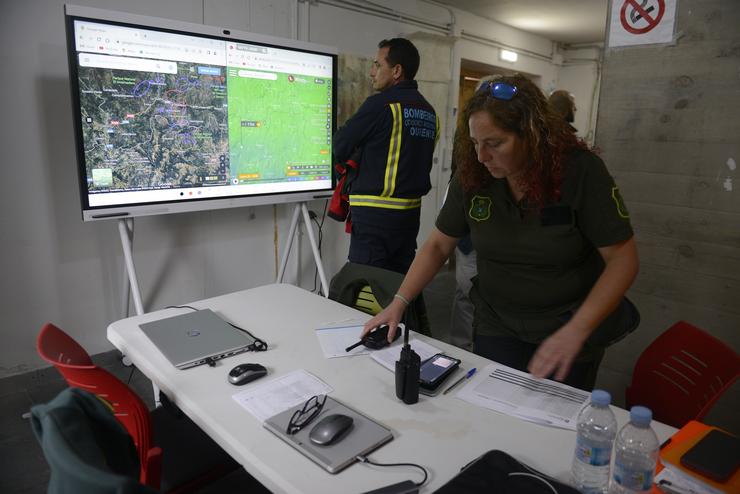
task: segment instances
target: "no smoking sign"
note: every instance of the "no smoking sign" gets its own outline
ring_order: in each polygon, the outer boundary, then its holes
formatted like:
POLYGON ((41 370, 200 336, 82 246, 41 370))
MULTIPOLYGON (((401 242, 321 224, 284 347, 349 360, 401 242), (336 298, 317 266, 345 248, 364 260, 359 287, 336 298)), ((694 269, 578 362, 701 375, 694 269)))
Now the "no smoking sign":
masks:
POLYGON ((676 0, 611 0, 611 17, 609 35, 609 47, 662 43, 672 42, 675 20, 676 0))

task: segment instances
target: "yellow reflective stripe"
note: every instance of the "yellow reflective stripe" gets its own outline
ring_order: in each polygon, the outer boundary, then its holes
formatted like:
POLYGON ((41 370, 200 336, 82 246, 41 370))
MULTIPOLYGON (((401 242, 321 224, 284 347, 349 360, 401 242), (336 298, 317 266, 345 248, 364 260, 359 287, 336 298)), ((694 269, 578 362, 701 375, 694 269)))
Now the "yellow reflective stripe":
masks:
POLYGON ((435 145, 435 147, 440 138, 440 120, 438 115, 435 115, 436 125, 435 145))
POLYGON ((400 154, 401 138, 403 125, 402 120, 401 107, 400 103, 395 103, 390 105, 393 122, 391 133, 386 166, 384 180, 384 187, 381 195, 385 197, 390 196, 394 193, 400 154))
POLYGON ((421 198, 410 199, 402 198, 386 197, 370 195, 350 195, 349 199, 351 206, 361 206, 382 208, 402 210, 403 209, 415 209, 421 207, 421 198))

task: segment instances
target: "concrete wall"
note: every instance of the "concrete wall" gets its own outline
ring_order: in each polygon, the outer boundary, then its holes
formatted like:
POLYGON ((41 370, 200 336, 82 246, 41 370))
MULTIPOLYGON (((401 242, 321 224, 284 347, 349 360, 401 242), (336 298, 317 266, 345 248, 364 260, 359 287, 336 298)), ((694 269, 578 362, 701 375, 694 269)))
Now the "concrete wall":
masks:
MULTIPOLYGON (((3 118, 0 139, 3 172, 0 193, 2 243, 1 270, 0 378, 43 366, 35 351, 35 336, 43 323, 51 320, 71 333, 92 354, 112 349, 104 336, 107 325, 125 316, 122 306, 124 267, 116 222, 82 223, 80 216, 64 29, 62 0, 31 0, 0 3, 0 42, 5 48, 0 55, 3 118)), ((498 49, 488 41, 472 41, 464 36, 484 36, 540 55, 521 55, 521 70, 540 76, 544 86, 556 80, 559 67, 546 60, 554 49, 550 41, 457 11, 414 0, 374 2, 442 27, 455 17, 456 42, 438 29, 406 21, 351 11, 324 1, 312 4, 290 0, 75 0, 76 4, 313 41, 339 47, 343 53, 372 57, 379 39, 400 35, 412 36, 421 46, 424 57, 420 74, 423 89, 434 101, 445 125, 455 109, 460 58, 489 62, 498 59, 498 49)), ((137 218, 133 254, 147 311, 269 283, 275 279, 277 262, 288 230, 293 206, 283 205, 137 218)), ((323 260, 329 277, 344 263, 349 242, 342 225, 328 219, 324 227, 323 260)), ((453 126, 449 124, 437 151, 434 192, 425 199, 424 225, 427 231, 440 201, 439 184, 445 184, 453 126)), ((285 280, 312 289, 314 268, 308 242, 299 238, 285 280)), ((309 206, 321 214, 322 201, 309 206)))
MULTIPOLYGON (((735 0, 707 0, 700 2, 678 2, 676 41, 672 44, 606 50, 596 140, 604 159, 617 181, 630 211, 641 259, 640 273, 630 294, 642 313, 642 323, 637 333, 610 350, 600 372, 600 381, 613 390, 623 388, 626 384, 637 356, 646 345, 676 321, 686 320, 708 331, 732 346, 736 351, 740 350, 740 184, 740 172, 736 168, 740 153, 740 3, 735 0)), ((731 407, 738 425, 738 395, 735 391, 731 407)))

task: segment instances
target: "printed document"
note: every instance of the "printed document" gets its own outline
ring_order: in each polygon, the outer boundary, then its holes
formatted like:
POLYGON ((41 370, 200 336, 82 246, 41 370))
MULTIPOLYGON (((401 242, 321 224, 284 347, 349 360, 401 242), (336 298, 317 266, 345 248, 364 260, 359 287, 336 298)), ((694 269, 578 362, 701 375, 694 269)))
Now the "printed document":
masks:
POLYGON ((487 366, 458 392, 457 397, 470 403, 521 418, 521 419, 545 425, 573 430, 576 430, 576 417, 581 408, 588 402, 590 394, 586 392, 561 383, 546 379, 536 378, 528 374, 500 364, 493 363, 487 366))
POLYGON ((662 462, 664 468, 655 476, 654 481, 659 487, 665 483, 674 491, 684 494, 723 494, 723 491, 715 488, 691 476, 675 467, 667 462, 662 462))
POLYGON ((346 348, 359 341, 363 329, 363 325, 351 326, 320 328, 315 331, 324 354, 326 358, 332 358, 343 357, 367 354, 369 351, 364 345, 360 345, 348 352, 345 351, 346 348))
POLYGON ((292 407, 296 407, 315 395, 323 395, 332 392, 333 388, 315 376, 302 369, 299 369, 233 395, 233 399, 258 419, 263 422, 269 418, 292 407))
MULTIPOLYGON (((376 350, 371 353, 371 358, 380 364, 395 373, 395 362, 399 360, 401 351, 403 346, 402 339, 399 339, 391 345, 381 350, 376 350)), ((414 332, 409 333, 409 343, 412 349, 419 355, 422 362, 436 354, 441 352, 441 350, 419 339, 414 338, 414 332)))

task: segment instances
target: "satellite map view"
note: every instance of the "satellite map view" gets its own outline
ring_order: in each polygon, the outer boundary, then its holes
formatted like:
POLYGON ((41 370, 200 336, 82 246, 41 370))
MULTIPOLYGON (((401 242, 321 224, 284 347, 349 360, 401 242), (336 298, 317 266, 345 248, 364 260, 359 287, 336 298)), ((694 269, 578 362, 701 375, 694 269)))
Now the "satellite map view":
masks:
POLYGON ((129 190, 188 186, 207 183, 211 185, 230 183, 225 72, 224 67, 214 67, 178 62, 176 74, 155 73, 83 67, 79 69, 80 102, 89 191, 129 190))

